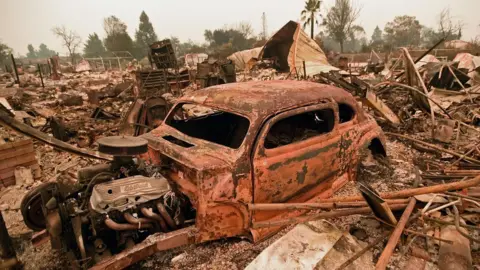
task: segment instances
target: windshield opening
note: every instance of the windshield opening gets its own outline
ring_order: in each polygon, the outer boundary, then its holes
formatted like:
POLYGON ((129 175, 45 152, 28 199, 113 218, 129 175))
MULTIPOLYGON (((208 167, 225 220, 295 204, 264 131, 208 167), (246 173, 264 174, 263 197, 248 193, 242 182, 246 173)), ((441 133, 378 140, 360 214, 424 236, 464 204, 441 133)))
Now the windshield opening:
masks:
POLYGON ((214 109, 200 105, 192 104, 178 104, 166 121, 166 124, 189 136, 197 138, 232 148, 237 149, 242 143, 247 133, 249 126, 249 121, 247 118, 227 112, 214 109))

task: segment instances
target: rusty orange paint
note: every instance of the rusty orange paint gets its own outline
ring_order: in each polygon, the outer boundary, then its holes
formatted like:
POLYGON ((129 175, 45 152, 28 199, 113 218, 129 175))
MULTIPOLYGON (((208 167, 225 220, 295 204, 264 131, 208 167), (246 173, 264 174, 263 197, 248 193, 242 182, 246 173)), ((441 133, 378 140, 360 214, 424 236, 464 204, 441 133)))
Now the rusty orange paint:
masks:
POLYGON ((352 95, 342 89, 332 86, 309 82, 293 81, 261 81, 257 82, 233 83, 211 87, 197 91, 178 100, 177 104, 189 103, 196 104, 243 116, 250 121, 249 130, 241 146, 236 150, 186 135, 165 123, 154 130, 141 136, 149 141, 149 152, 141 157, 148 163, 165 168, 162 172, 174 188, 188 196, 197 212, 195 224, 196 231, 195 238, 196 243, 227 237, 248 237, 255 241, 260 240, 280 229, 276 228, 254 230, 250 227, 251 221, 263 221, 300 215, 302 211, 287 212, 275 211, 249 212, 246 205, 250 203, 309 202, 318 202, 331 196, 348 181, 355 179, 360 150, 368 147, 372 140, 376 139, 385 145, 384 135, 374 119, 363 112, 352 95), (310 110, 317 110, 324 108, 332 109, 335 114, 335 124, 332 131, 308 139, 272 149, 265 149, 263 142, 271 126, 280 119, 310 110), (339 122, 338 103, 348 104, 356 113, 353 119, 344 123, 339 122), (163 139, 164 136, 173 136, 194 146, 186 148, 163 139))

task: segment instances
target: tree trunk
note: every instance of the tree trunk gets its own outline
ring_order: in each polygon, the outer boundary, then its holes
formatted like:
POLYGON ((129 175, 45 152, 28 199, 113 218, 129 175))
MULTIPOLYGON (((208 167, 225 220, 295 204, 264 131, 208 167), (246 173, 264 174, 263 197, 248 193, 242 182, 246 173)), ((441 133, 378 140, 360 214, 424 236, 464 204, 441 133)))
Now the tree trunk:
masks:
POLYGON ((314 39, 314 14, 312 11, 311 15, 311 19, 310 17, 311 23, 310 21, 311 27, 311 39, 314 39))
POLYGON ((344 43, 342 39, 339 43, 340 43, 341 54, 342 53, 344 52, 344 43))

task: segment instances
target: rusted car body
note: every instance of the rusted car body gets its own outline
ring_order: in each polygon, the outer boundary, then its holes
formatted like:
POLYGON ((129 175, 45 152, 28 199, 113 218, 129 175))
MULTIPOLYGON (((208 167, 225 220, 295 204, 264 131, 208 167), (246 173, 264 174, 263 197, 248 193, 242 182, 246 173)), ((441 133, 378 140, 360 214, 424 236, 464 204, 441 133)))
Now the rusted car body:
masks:
POLYGON ((349 180, 355 180, 361 150, 368 149, 376 153, 385 155, 385 140, 381 129, 371 117, 362 111, 353 96, 344 90, 328 85, 296 81, 264 81, 220 85, 197 91, 179 100, 173 108, 162 125, 141 137, 149 141, 149 151, 141 157, 148 163, 163 168, 162 173, 169 181, 170 185, 187 195, 196 211, 194 242, 202 242, 227 237, 247 237, 255 241, 262 239, 281 228, 255 229, 250 227, 251 221, 263 221, 299 215, 301 211, 266 211, 250 213, 246 205, 250 203, 313 202, 329 197, 349 180), (198 106, 209 108, 216 112, 185 120, 178 117, 180 108, 187 105, 194 108, 198 106), (236 126, 227 132, 217 126, 227 127, 236 126), (216 138, 211 132, 221 133, 216 138))
MULTIPOLYGON (((72 186, 52 182, 31 189, 21 202, 22 215, 27 226, 38 233, 33 242, 40 243, 48 235, 53 249, 61 249, 73 254, 78 268, 109 269, 122 269, 156 252, 189 244, 229 237, 243 237, 258 241, 279 230, 279 226, 254 229, 253 222, 271 221, 301 215, 303 211, 254 211, 246 205, 260 203, 319 202, 330 196, 349 180, 355 180, 360 157, 369 149, 375 154, 386 154, 383 133, 372 117, 363 112, 351 94, 333 86, 309 82, 289 81, 254 81, 219 85, 198 91, 178 100, 162 122, 156 121, 166 114, 165 101, 150 99, 145 102, 146 109, 138 111, 143 105, 134 106, 128 121, 142 121, 141 128, 159 127, 138 137, 128 136, 104 137, 97 141, 99 147, 97 156, 111 162, 82 168, 78 173, 78 185, 72 186)), ((21 125, 0 114, 2 120, 24 130, 21 125)))

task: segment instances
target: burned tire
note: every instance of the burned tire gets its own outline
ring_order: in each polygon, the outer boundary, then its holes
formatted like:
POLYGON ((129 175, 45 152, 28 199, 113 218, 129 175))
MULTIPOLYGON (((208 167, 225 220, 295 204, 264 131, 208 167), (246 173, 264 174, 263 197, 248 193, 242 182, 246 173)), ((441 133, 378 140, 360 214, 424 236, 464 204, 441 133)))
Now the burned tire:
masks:
POLYGON ((42 204, 41 191, 46 190, 50 196, 51 195, 56 186, 56 183, 48 182, 50 183, 44 183, 36 187, 28 192, 22 200, 20 209, 25 225, 29 228, 34 231, 40 231, 46 228, 46 223, 45 218, 43 214, 42 208, 42 204))

